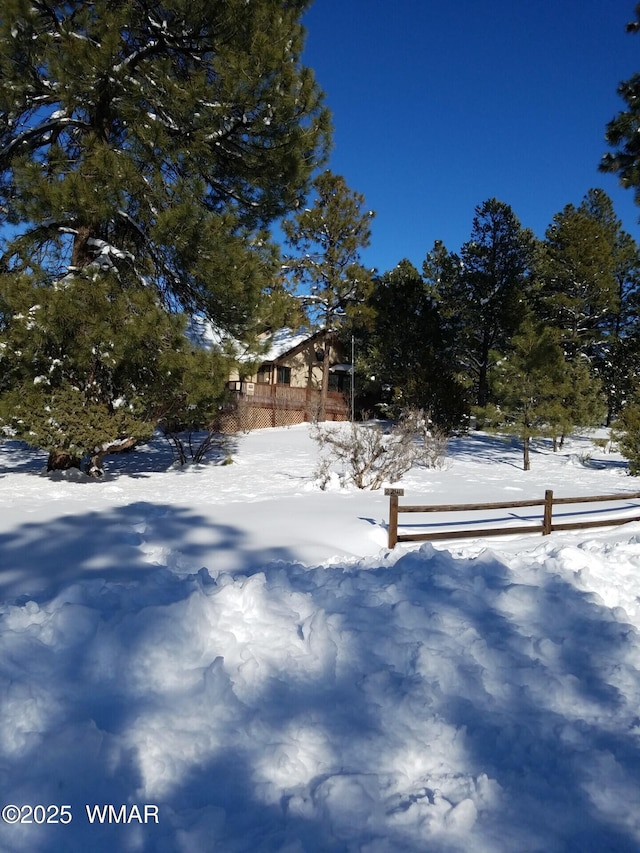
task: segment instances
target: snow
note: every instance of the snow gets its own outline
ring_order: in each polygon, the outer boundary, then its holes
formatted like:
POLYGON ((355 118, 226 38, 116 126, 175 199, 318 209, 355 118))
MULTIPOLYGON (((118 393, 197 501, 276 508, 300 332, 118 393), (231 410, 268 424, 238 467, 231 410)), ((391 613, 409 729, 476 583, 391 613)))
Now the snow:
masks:
MULTIPOLYGON (((304 426, 255 432, 233 438, 233 464, 175 468, 162 442, 110 460, 104 479, 92 482, 78 473, 43 476, 44 456, 9 439, 0 445, 0 806, 67 806, 65 811, 22 810, 33 822, 11 824, 11 809, 0 822, 1 851, 150 851, 154 853, 354 851, 365 853, 574 853, 640 850, 640 524, 519 538, 468 539, 387 547, 388 498, 381 492, 321 491, 314 475, 318 452, 304 426), (93 806, 106 807, 129 823, 99 823, 93 806)), ((637 514, 640 501, 626 497, 639 489, 617 453, 604 453, 586 436, 574 438, 556 454, 543 442, 534 446, 531 472, 521 471, 521 452, 512 442, 480 433, 453 440, 444 469, 415 468, 402 479, 406 503, 461 503, 542 497, 549 487, 559 496, 621 493, 621 504, 601 507, 596 517, 637 514)), ((409 520, 451 524, 452 515, 409 520)))
POLYGON ((268 362, 273 361, 308 340, 312 334, 308 329, 293 331, 287 328, 278 330, 261 342, 266 349, 258 355, 238 341, 231 338, 222 330, 213 326, 208 320, 195 315, 190 318, 187 330, 187 338, 195 345, 207 350, 216 349, 220 350, 231 347, 240 361, 253 361, 268 362))
POLYGON ((312 332, 304 328, 296 332, 288 329, 277 330, 272 336, 269 342, 269 348, 263 357, 265 362, 273 361, 308 340, 311 336, 312 332))

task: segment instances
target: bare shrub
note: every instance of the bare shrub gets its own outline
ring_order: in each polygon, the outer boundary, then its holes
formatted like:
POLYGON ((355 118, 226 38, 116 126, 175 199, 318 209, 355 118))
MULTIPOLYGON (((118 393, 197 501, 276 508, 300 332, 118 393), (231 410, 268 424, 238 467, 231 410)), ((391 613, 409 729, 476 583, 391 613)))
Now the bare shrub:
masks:
POLYGON ((336 465, 342 485, 352 483, 358 488, 376 490, 380 488, 384 482, 395 482, 413 466, 415 456, 414 439, 409 433, 396 430, 386 431, 377 423, 361 424, 349 423, 333 427, 314 426, 312 436, 328 456, 321 459, 319 473, 325 485, 328 483, 330 465, 336 465))
POLYGON ((208 430, 202 431, 194 431, 174 432, 161 425, 161 431, 173 449, 175 461, 181 465, 202 463, 206 455, 214 455, 218 460, 230 458, 231 436, 218 432, 213 423, 208 430))
POLYGON ((422 409, 407 408, 401 414, 398 429, 406 432, 413 437, 416 443, 415 454, 415 464, 420 464, 427 468, 443 468, 445 463, 448 444, 448 436, 445 431, 435 425, 432 420, 429 412, 422 409))
POLYGON ((305 414, 308 421, 315 425, 319 423, 321 408, 321 402, 320 393, 318 392, 309 397, 305 410, 305 414))
POLYGON ((328 426, 316 424, 312 427, 311 436, 319 445, 322 452, 316 475, 321 488, 326 489, 333 476, 337 476, 342 485, 352 484, 361 489, 377 490, 386 482, 396 482, 417 463, 430 468, 443 467, 446 455, 447 437, 442 431, 434 427, 428 415, 422 410, 406 410, 396 426, 383 425, 378 422, 352 423, 328 426))

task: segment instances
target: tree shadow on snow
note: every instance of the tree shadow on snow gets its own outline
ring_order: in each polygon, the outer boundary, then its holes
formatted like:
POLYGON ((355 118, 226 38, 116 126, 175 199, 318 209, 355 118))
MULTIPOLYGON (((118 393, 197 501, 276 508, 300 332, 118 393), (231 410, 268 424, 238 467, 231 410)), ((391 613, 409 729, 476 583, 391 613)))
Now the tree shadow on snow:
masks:
MULTIPOLYGON (((104 460, 105 474, 103 479, 83 478, 87 484, 98 483, 119 476, 141 477, 150 473, 160 473, 168 470, 172 465, 177 464, 177 457, 169 441, 156 433, 150 441, 123 453, 107 455, 104 460)), ((32 447, 21 441, 8 439, 0 442, 0 477, 9 473, 19 473, 46 474, 47 454, 43 451, 32 447)), ((203 466, 219 464, 231 454, 237 453, 238 443, 237 435, 220 435, 220 441, 215 442, 200 464, 203 466)), ((65 472, 55 472, 48 475, 53 477, 66 476, 65 472)), ((194 440, 194 447, 198 446, 198 435, 194 440)))
MULTIPOLYGON (((640 676, 633 665, 640 641, 634 628, 616 621, 610 611, 554 573, 520 585, 497 557, 460 560, 427 547, 380 568, 307 567, 270 563, 247 565, 247 575, 215 579, 205 572, 169 579, 163 570, 134 562, 108 586, 71 595, 69 583, 91 576, 94 558, 120 530, 121 511, 113 511, 98 533, 95 549, 81 532, 99 521, 94 516, 70 521, 62 539, 75 541, 76 567, 54 579, 69 606, 40 595, 39 612, 26 602, 7 616, 0 667, 5 719, 16 736, 3 746, 0 777, 6 802, 70 802, 75 816, 72 826, 0 827, 2 849, 52 853, 78 849, 156 851, 344 852, 363 848, 421 853, 467 853, 472 849, 502 853, 637 853, 639 835, 632 809, 640 791, 640 750, 632 701, 640 694, 640 676), (83 804, 158 802, 161 824, 96 827, 87 823, 83 804), (466 799, 475 801, 474 825, 456 824, 455 807, 466 799), (478 794, 478 780, 486 777, 494 787, 494 798, 478 794), (17 717, 17 702, 24 704, 25 725, 17 717), (90 548, 82 564, 80 541, 90 548), (153 778, 156 794, 144 788, 153 778)), ((137 518, 157 511, 168 534, 197 566, 204 546, 189 543, 188 529, 201 520, 193 514, 140 504, 137 518)), ((243 544, 237 530, 215 531, 227 546, 243 544)), ((49 562, 44 534, 32 552, 49 562)))
POLYGON ((457 660, 457 684, 437 709, 454 728, 462 732, 471 767, 499 783, 504 800, 498 821, 503 840, 496 850, 526 849, 535 853, 597 853, 604 851, 631 853, 638 850, 640 834, 634 812, 640 799, 640 718, 632 711, 640 686, 640 679, 634 666, 623 667, 637 657, 640 639, 634 627, 615 621, 610 610, 553 573, 538 587, 517 586, 505 565, 478 562, 478 574, 487 584, 488 611, 477 607, 477 600, 456 590, 455 577, 447 585, 453 610, 462 624, 469 626, 464 640, 468 650, 457 660), (513 595, 513 613, 509 613, 508 597, 513 595), (531 630, 522 629, 525 621, 531 630))
POLYGON ((234 571, 245 572, 266 560, 291 560, 293 555, 285 548, 257 551, 238 527, 220 524, 187 508, 148 502, 138 502, 110 509, 57 517, 51 520, 29 522, 0 535, 0 601, 35 598, 39 601, 49 600, 61 589, 71 584, 93 581, 100 583, 134 583, 165 569, 178 574, 196 573, 204 566, 214 574, 233 559, 234 571))

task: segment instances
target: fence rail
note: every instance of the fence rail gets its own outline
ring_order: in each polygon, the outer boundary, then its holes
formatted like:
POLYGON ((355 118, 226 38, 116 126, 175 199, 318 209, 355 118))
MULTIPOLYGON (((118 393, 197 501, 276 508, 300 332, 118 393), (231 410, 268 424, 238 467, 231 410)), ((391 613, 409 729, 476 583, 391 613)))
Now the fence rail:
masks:
POLYGON ((393 548, 399 541, 430 541, 448 539, 493 536, 498 535, 535 533, 547 535, 552 532, 612 526, 640 520, 640 514, 631 517, 556 523, 553 520, 553 506, 562 505, 616 501, 631 501, 640 499, 640 492, 611 495, 590 496, 555 498, 552 490, 546 490, 544 498, 518 501, 483 503, 430 505, 399 505, 399 498, 404 496, 404 489, 386 489, 384 493, 390 497, 388 537, 388 548, 393 548), (501 527, 494 527, 405 534, 398 534, 399 513, 466 512, 501 509, 512 509, 525 507, 543 507, 541 520, 536 524, 501 527))

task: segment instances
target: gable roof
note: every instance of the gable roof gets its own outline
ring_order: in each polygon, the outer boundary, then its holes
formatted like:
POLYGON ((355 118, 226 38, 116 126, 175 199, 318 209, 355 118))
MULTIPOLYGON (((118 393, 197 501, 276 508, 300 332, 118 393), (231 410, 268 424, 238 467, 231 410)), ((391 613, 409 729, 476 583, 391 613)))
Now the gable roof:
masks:
POLYGON ((261 353, 241 343, 214 326, 202 317, 192 316, 187 327, 187 335, 190 341, 197 346, 206 349, 231 350, 238 362, 256 362, 260 364, 273 364, 281 358, 294 355, 304 347, 317 339, 323 338, 327 333, 325 329, 313 332, 307 328, 303 327, 295 331, 288 328, 279 329, 262 339, 262 346, 266 346, 266 350, 261 353))
POLYGON ((326 333, 325 329, 310 334, 308 329, 303 328, 294 333, 288 329, 283 329, 276 332, 272 336, 270 348, 262 357, 262 363, 272 363, 284 357, 293 355, 314 340, 323 337, 326 333))

